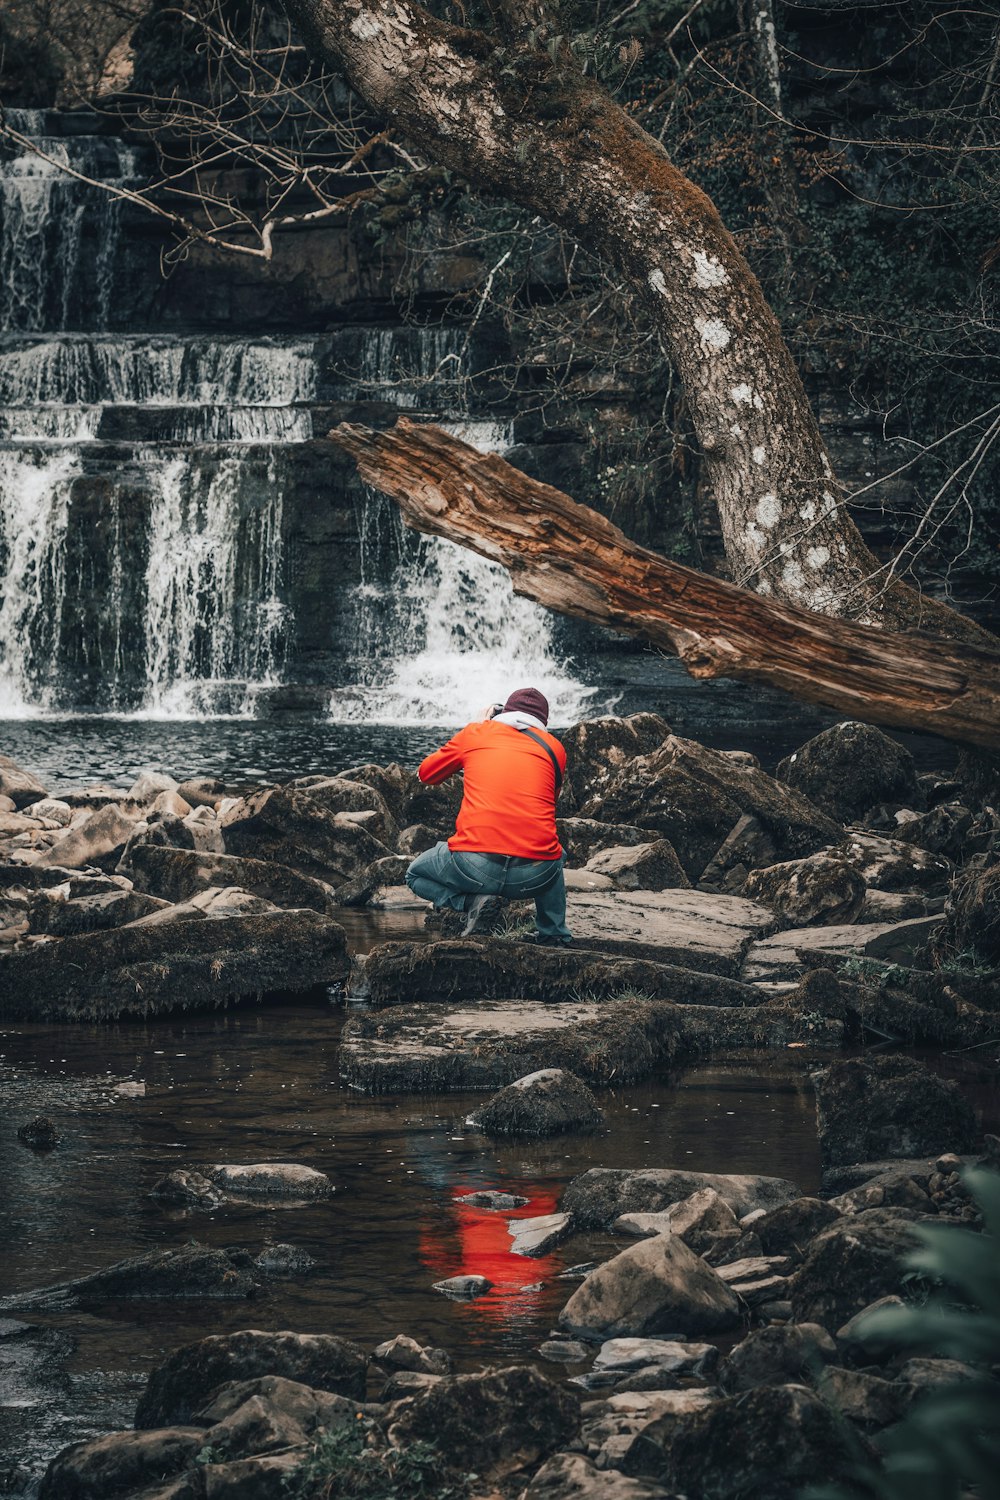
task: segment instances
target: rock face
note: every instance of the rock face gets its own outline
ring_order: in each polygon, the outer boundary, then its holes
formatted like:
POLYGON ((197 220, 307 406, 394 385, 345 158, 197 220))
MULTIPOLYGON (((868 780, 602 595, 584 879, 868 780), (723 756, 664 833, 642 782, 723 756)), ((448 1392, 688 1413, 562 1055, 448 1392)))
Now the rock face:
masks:
POLYGON ((629 764, 600 792, 579 808, 581 816, 638 826, 672 842, 689 878, 696 881, 742 815, 752 816, 764 834, 757 865, 805 856, 837 841, 841 831, 836 823, 796 791, 776 781, 754 766, 739 764, 724 754, 671 735, 654 753, 629 764))
POLYGON ((837 1417, 814 1393, 799 1385, 763 1388, 721 1400, 674 1423, 662 1418, 664 1440, 656 1463, 658 1423, 651 1424, 643 1434, 642 1452, 651 1473, 671 1490, 706 1500, 731 1500, 735 1496, 756 1496, 768 1500, 795 1500, 804 1486, 818 1478, 836 1479, 845 1473, 856 1452, 837 1417))
POLYGON ((127 869, 136 889, 172 902, 182 902, 211 887, 234 886, 266 899, 276 906, 311 909, 326 915, 334 913, 336 903, 332 889, 323 883, 286 866, 256 859, 141 844, 129 851, 127 869))
POLYGON ((637 1243, 597 1268, 578 1288, 560 1314, 560 1326, 574 1334, 589 1338, 609 1339, 670 1333, 683 1336, 715 1332, 731 1327, 739 1318, 739 1305, 734 1294, 711 1267, 674 1235, 660 1235, 637 1243))
POLYGON ((268 990, 300 989, 345 978, 348 968, 344 931, 338 924, 313 912, 294 911, 231 917, 224 921, 179 921, 160 926, 135 926, 77 936, 0 956, 0 1012, 6 1019, 105 1019, 120 1015, 146 1015, 196 1006, 221 1006, 268 990))
POLYGON ((974 1112, 956 1084, 943 1079, 915 1060, 901 1055, 840 1059, 812 1076, 816 1088, 819 1135, 824 1163, 828 1165, 932 1155, 949 1150, 961 1152, 971 1149, 978 1134, 974 1112))
POLYGON ((350 1017, 343 1029, 339 1067, 344 1080, 368 1093, 441 1092, 459 1088, 486 1089, 512 1083, 519 1077, 553 1063, 595 1083, 605 1082, 612 1074, 624 1083, 646 1075, 654 1065, 673 1056, 679 1032, 678 1008, 659 1002, 626 1001, 548 1005, 537 1002, 510 1002, 489 1007, 404 1006, 350 1017))
POLYGON ((529 1367, 512 1367, 441 1379, 403 1409, 390 1432, 395 1443, 422 1440, 435 1442, 446 1454, 460 1454, 462 1463, 479 1469, 491 1465, 515 1452, 523 1463, 532 1463, 570 1442, 579 1427, 579 1403, 570 1392, 529 1367))
POLYGON ((549 1068, 524 1076, 499 1092, 470 1118, 470 1123, 489 1136, 547 1136, 565 1131, 593 1129, 603 1123, 603 1115, 592 1093, 580 1079, 563 1069, 549 1068))
POLYGON ((137 1429, 150 1429, 188 1422, 226 1382, 251 1380, 261 1376, 280 1376, 320 1390, 359 1400, 364 1398, 367 1357, 357 1345, 333 1335, 247 1330, 208 1338, 176 1349, 152 1374, 137 1407, 135 1421, 137 1429))
POLYGON ((713 1189, 740 1218, 759 1208, 771 1208, 798 1197, 799 1189, 790 1181, 766 1176, 701 1173, 677 1169, 635 1169, 593 1168, 573 1179, 562 1199, 562 1209, 571 1214, 578 1230, 607 1228, 621 1214, 656 1213, 679 1203, 705 1188, 713 1189))
POLYGON ((817 1322, 833 1333, 869 1304, 886 1295, 900 1292, 905 1259, 916 1243, 906 1210, 872 1209, 838 1221, 813 1239, 804 1262, 792 1280, 791 1299, 794 1318, 799 1323, 817 1322))
POLYGON ((914 806, 920 798, 914 762, 909 752, 877 727, 849 720, 823 731, 777 765, 777 778, 801 792, 820 808, 841 823, 853 822, 877 804, 914 806))
POLYGON ((820 853, 801 860, 788 862, 751 872, 743 889, 745 896, 770 908, 794 928, 824 923, 850 923, 858 916, 865 898, 866 886, 863 878, 852 865, 835 854, 820 853))

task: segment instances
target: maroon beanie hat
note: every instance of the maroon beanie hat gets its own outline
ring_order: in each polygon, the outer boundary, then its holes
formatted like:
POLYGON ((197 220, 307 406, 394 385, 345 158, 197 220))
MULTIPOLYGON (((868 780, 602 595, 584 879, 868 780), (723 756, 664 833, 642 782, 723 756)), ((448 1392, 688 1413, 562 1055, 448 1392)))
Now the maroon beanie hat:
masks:
POLYGON ((516 691, 509 696, 504 706, 503 712, 510 712, 521 711, 532 715, 547 724, 549 713, 549 705, 547 700, 540 691, 534 688, 524 688, 516 691))

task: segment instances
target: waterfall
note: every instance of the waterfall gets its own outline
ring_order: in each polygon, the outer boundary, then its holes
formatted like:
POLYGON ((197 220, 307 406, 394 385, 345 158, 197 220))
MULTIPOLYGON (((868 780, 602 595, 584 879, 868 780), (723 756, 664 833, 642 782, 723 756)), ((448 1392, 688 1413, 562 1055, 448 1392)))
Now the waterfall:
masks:
POLYGON ((58 450, 53 454, 0 452, 0 560, 4 582, 0 603, 0 717, 20 717, 33 707, 42 712, 52 705, 57 684, 60 640, 66 580, 65 551, 71 484, 78 471, 77 457, 72 451, 58 450))
MULTIPOLYGON (((333 721, 444 726, 461 724, 480 716, 487 704, 505 699, 518 686, 536 685, 549 700, 552 724, 566 724, 583 717, 593 696, 554 647, 551 615, 537 604, 515 595, 507 570, 449 541, 415 537, 404 528, 395 505, 368 491, 361 524, 362 580, 356 592, 351 667, 356 680, 334 691, 328 710, 333 721), (381 560, 388 549, 400 558, 387 582, 380 581, 381 560)), ((440 424, 482 451, 504 452, 512 443, 510 428, 497 423, 459 420, 440 424)))

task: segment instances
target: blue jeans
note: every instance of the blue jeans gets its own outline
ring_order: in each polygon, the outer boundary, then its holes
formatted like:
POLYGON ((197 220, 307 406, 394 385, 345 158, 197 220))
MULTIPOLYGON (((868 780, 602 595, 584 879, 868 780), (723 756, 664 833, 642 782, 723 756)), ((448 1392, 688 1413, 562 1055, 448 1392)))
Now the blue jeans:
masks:
POLYGON ((531 860, 515 856, 450 850, 446 842, 440 842, 411 862, 406 873, 406 884, 415 894, 437 905, 463 912, 477 895, 497 895, 514 902, 534 898, 537 930, 542 936, 563 939, 571 936, 566 924, 566 892, 563 872, 564 856, 554 860, 531 860))

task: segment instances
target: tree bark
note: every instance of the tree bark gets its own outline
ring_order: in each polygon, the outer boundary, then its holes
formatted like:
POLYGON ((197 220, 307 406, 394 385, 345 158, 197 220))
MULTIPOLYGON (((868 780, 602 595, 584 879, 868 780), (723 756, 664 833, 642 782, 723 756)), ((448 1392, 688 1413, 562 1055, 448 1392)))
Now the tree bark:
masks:
POLYGON ((362 478, 398 501, 407 523, 421 531, 448 538, 506 566, 517 591, 550 608, 638 636, 678 656, 695 678, 730 677, 759 682, 877 723, 920 730, 988 748, 1000 748, 1000 653, 919 634, 896 634, 776 602, 669 561, 630 542, 614 524, 554 488, 529 478, 496 455, 485 455, 434 426, 400 419, 389 433, 342 423, 328 437, 355 458, 362 478))
POLYGON ((366 104, 435 162, 466 176, 476 187, 538 212, 613 266, 637 292, 681 381, 718 509, 727 556, 738 584, 811 609, 896 626, 932 626, 939 634, 989 642, 986 632, 882 571, 843 505, 821 435, 790 353, 758 283, 709 198, 674 166, 664 150, 599 85, 539 47, 500 46, 501 38, 437 21, 413 0, 279 0, 313 52, 338 66, 366 104))

